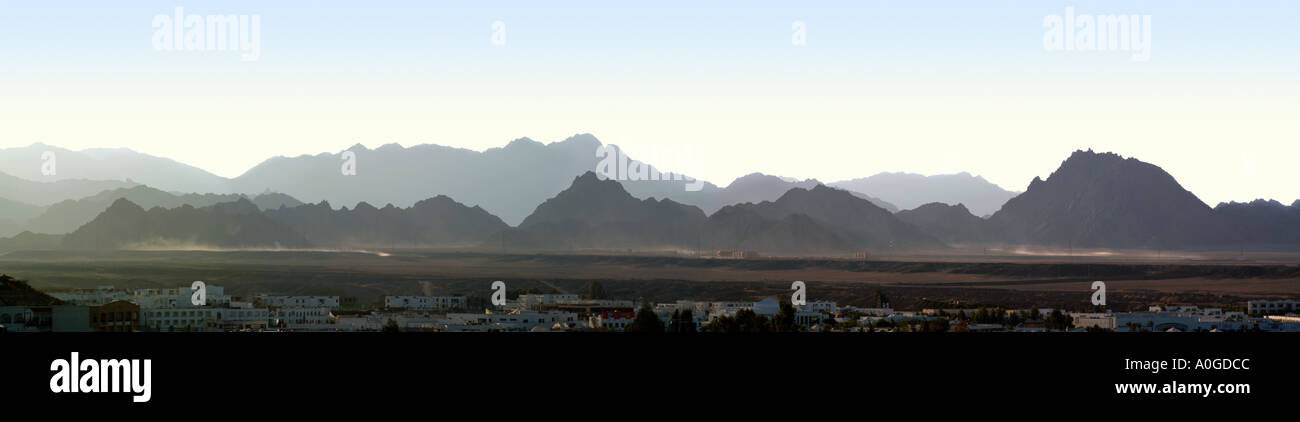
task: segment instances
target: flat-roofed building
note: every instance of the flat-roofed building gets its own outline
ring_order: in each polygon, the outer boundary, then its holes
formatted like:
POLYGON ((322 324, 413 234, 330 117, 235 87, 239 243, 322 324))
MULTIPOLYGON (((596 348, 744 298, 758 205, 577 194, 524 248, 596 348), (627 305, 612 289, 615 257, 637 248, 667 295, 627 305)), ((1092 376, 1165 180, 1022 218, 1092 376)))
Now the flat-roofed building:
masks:
POLYGON ((333 309, 339 308, 340 304, 340 300, 339 296, 289 296, 267 295, 261 295, 257 297, 262 300, 268 307, 278 308, 291 307, 325 307, 333 309))
POLYGON ((90 326, 93 331, 100 332, 129 332, 136 331, 141 325, 140 308, 137 304, 123 300, 117 300, 98 306, 91 306, 89 310, 90 316, 90 326))
POLYGON ((463 309, 467 307, 467 299, 463 296, 385 296, 385 308, 420 310, 450 310, 463 309))

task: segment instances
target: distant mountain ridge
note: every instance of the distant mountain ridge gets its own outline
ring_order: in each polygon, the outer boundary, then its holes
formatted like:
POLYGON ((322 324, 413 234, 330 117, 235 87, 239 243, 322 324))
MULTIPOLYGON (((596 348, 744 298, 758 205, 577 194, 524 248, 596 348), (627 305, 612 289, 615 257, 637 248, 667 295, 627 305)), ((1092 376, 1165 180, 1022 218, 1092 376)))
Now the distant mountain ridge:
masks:
POLYGON ((1018 194, 1004 189, 978 176, 964 172, 955 174, 927 176, 910 173, 880 173, 869 177, 835 182, 828 185, 876 197, 895 205, 900 209, 912 209, 928 203, 936 202, 952 205, 962 204, 976 216, 987 216, 997 211, 1007 201, 1018 194))
POLYGON ((681 204, 670 199, 635 199, 618 181, 602 180, 593 172, 587 172, 575 178, 568 188, 542 203, 515 230, 502 234, 507 245, 533 249, 555 249, 692 248, 700 241, 701 229, 707 218, 702 210, 693 206, 681 204))
MULTIPOLYGON (((229 192, 264 192, 256 196, 232 193, 176 194, 126 181, 72 180, 68 165, 93 177, 140 173, 174 179, 173 184, 219 183, 183 164, 126 150, 89 150, 73 152, 42 145, 0 151, 30 154, 44 150, 57 151, 59 171, 58 181, 38 182, 0 173, 0 238, 24 231, 53 234, 70 233, 60 241, 74 247, 98 248, 151 243, 212 241, 217 245, 309 245, 321 247, 474 246, 532 249, 744 249, 776 253, 841 255, 856 251, 945 249, 950 246, 1005 245, 1121 249, 1179 249, 1190 250, 1252 248, 1300 251, 1299 199, 1288 205, 1272 200, 1224 203, 1212 209, 1158 166, 1111 153, 1076 150, 1046 179, 1034 178, 1025 192, 998 204, 1000 196, 1011 193, 968 173, 930 177, 889 172, 826 186, 815 179, 799 180, 754 172, 721 187, 700 181, 698 191, 684 188, 689 181, 602 180, 595 175, 601 141, 585 133, 547 145, 524 138, 483 152, 429 145, 405 148, 392 143, 372 150, 358 145, 340 153, 270 159, 238 178, 222 180, 229 192), (158 231, 133 223, 131 207, 116 207, 122 198, 139 207, 150 224, 188 219, 213 226, 188 232, 179 228, 158 231), (269 193, 276 187, 299 190, 325 198, 357 198, 355 208, 332 209, 324 198, 305 206, 290 194, 269 193), (872 189, 894 195, 908 187, 901 211, 885 200, 868 195, 872 189), (268 230, 268 240, 251 233, 220 234, 218 228, 258 227, 268 230), (969 196, 998 210, 986 219, 973 205, 951 199, 969 196), (107 222, 86 228, 104 215, 135 229, 116 231, 107 222), (357 176, 343 175, 339 167, 355 156, 357 176), (931 196, 945 199, 909 207, 913 201, 931 196), (97 165, 122 167, 96 173, 97 165)), ((39 160, 3 155, 0 166, 39 173, 39 160)), ((47 245, 51 238, 28 235, 8 245, 47 245)))
POLYGON ((124 198, 118 199, 92 221, 63 237, 60 248, 75 250, 102 250, 148 248, 305 248, 311 246, 308 241, 289 227, 267 217, 249 200, 242 197, 236 201, 200 208, 184 205, 174 209, 154 208, 146 210, 124 198))
POLYGON ((509 223, 516 224, 540 203, 563 189, 572 178, 594 168, 597 162, 595 152, 600 143, 594 136, 583 134, 550 144, 544 144, 525 138, 518 139, 501 148, 492 148, 482 152, 434 145, 419 145, 406 148, 391 143, 372 150, 358 144, 338 154, 319 154, 314 156, 278 157, 267 160, 231 181, 235 192, 257 192, 268 190, 285 193, 310 203, 323 201, 348 204, 363 202, 409 206, 423 199, 444 195, 466 204, 479 206, 509 223), (353 157, 356 168, 355 175, 345 175, 342 170, 344 159, 353 157))
POLYGON ((667 199, 636 199, 617 182, 598 178, 593 172, 576 178, 569 188, 544 203, 515 230, 505 234, 505 242, 515 247, 541 249, 615 249, 744 250, 780 254, 824 254, 847 255, 867 249, 886 250, 892 248, 903 250, 945 247, 942 243, 895 218, 892 213, 846 191, 817 184, 810 189, 792 188, 775 200, 726 206, 707 217, 699 208, 667 199))
MULTIPOLYGON (((144 184, 168 191, 216 193, 230 193, 227 179, 198 168, 169 159, 148 155, 125 149, 89 149, 81 151, 73 151, 40 143, 36 143, 27 147, 0 149, 0 171, 30 181, 109 180, 124 181, 130 185, 144 184), (49 162, 46 157, 52 158, 54 175, 43 174, 43 166, 49 162)), ((6 196, 0 191, 0 197, 15 198, 6 196)))
POLYGON ((0 172, 0 198, 36 206, 45 206, 65 200, 81 198, 97 194, 106 190, 125 188, 136 186, 135 182, 103 180, 62 180, 51 182, 40 182, 29 180, 0 172))
MULTIPOLYGON (((680 203, 698 206, 707 214, 711 214, 728 205, 775 200, 793 188, 811 189, 823 183, 815 179, 796 180, 759 173, 752 173, 736 179, 725 187, 720 188, 710 183, 704 183, 699 191, 690 191, 684 188, 684 183, 666 183, 662 181, 620 181, 633 196, 640 198, 658 197, 672 199, 680 203)), ((868 200, 874 204, 891 212, 898 212, 898 207, 880 199, 855 192, 853 194, 868 200)))
POLYGON ((1300 240, 1300 200, 1288 206, 1274 200, 1259 199, 1248 203, 1233 202, 1220 204, 1214 208, 1215 214, 1224 220, 1230 232, 1230 239, 1236 240, 1242 248, 1248 245, 1255 249, 1295 249, 1300 240))
POLYGON ((962 204, 952 205, 934 202, 909 210, 900 211, 895 215, 901 220, 919 228, 924 232, 941 240, 949 245, 968 245, 998 243, 1003 241, 1001 233, 997 230, 986 220, 974 215, 962 204))
POLYGON ((775 201, 742 204, 726 207, 750 211, 767 220, 785 220, 794 223, 798 220, 786 220, 793 217, 804 216, 831 232, 844 243, 858 250, 886 250, 890 249, 907 250, 940 249, 947 248, 943 243, 900 220, 888 211, 843 189, 818 185, 810 189, 795 188, 790 190, 775 201))
MULTIPOLYGON (((159 207, 170 209, 186 205, 198 208, 206 207, 227 202, 235 202, 246 197, 238 194, 189 194, 177 195, 142 185, 136 187, 106 191, 86 198, 64 201, 50 206, 39 216, 29 221, 25 229, 39 233, 58 234, 68 233, 90 221, 118 199, 127 199, 145 209, 159 207)), ((282 206, 298 206, 302 203, 286 195, 267 193, 251 198, 251 202, 260 209, 273 209, 282 206)))
MULTIPOLYGON (((108 190, 76 200, 67 200, 45 207, 37 208, 38 214, 34 216, 28 214, 23 218, 13 218, 11 226, 0 225, 0 237, 11 235, 20 231, 29 231, 48 234, 65 234, 73 231, 92 220, 118 199, 127 199, 143 208, 161 207, 169 209, 187 205, 194 207, 205 207, 221 203, 237 201, 246 196, 233 194, 173 194, 142 185, 132 187, 108 190)), ((302 204, 286 194, 265 193, 251 198, 251 201, 261 209, 271 209, 283 206, 293 207, 302 204)), ((11 215, 6 213, 0 216, 11 215)))
POLYGON ((348 248, 365 248, 475 246, 491 235, 509 228, 503 221, 477 206, 469 207, 442 195, 415 203, 410 208, 399 208, 390 204, 381 209, 364 202, 360 203, 352 209, 333 210, 328 202, 267 210, 263 213, 269 218, 287 226, 304 235, 309 242, 319 247, 348 248))

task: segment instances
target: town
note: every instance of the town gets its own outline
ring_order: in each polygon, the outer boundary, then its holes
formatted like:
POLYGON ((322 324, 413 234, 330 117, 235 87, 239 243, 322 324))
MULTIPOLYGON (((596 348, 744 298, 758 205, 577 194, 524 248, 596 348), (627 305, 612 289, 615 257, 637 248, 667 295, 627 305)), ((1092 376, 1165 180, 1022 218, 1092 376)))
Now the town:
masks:
MULTIPOLYGON (((276 295, 230 296, 221 285, 206 285, 206 303, 197 306, 191 300, 191 287, 130 289, 102 286, 97 289, 50 293, 56 304, 22 303, 22 295, 12 295, 0 309, 0 330, 11 332, 530 332, 994 332, 1113 332, 1263 331, 1300 332, 1299 300, 1249 300, 1240 311, 1184 305, 1154 305, 1141 312, 1113 312, 1102 309, 1068 310, 1049 308, 1008 309, 992 307, 895 310, 881 293, 876 296, 877 307, 843 306, 831 301, 808 301, 797 305, 772 296, 756 301, 678 301, 658 304, 645 300, 605 299, 600 282, 592 282, 587 294, 517 294, 501 306, 476 303, 465 296, 384 296, 381 304, 362 304, 355 298, 335 296, 276 295)), ((9 292, 23 291, 12 287, 24 283, 6 277, 9 292)))

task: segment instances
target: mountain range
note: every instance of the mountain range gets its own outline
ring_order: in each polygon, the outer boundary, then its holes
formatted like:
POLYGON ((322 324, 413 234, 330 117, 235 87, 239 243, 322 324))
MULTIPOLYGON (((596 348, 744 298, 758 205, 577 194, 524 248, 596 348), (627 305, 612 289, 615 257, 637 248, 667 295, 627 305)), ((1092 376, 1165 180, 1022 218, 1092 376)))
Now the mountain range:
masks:
POLYGON ((951 205, 962 205, 976 216, 988 216, 999 210, 1005 202, 1016 196, 1018 192, 1008 191, 980 177, 963 172, 956 174, 926 176, 910 173, 880 173, 869 177, 836 182, 829 185, 881 198, 895 205, 900 209, 913 209, 926 204, 936 202, 951 205))
POLYGON ((328 202, 270 209, 264 212, 267 217, 304 235, 307 241, 317 247, 342 248, 366 248, 476 246, 493 234, 509 228, 502 220, 477 206, 469 207, 442 195, 415 203, 410 208, 399 208, 389 204, 379 209, 363 201, 352 208, 333 209, 328 202))
POLYGON ((1253 248, 1276 249, 1291 249, 1300 241, 1300 199, 1288 206, 1274 200, 1259 199, 1248 203, 1233 202, 1220 204, 1214 208, 1215 213, 1224 219, 1228 230, 1234 235, 1232 239, 1238 240, 1243 246, 1248 242, 1253 248))
MULTIPOLYGON (((134 187, 137 183, 126 181, 102 180, 86 180, 68 179, 49 182, 41 182, 24 179, 0 172, 0 197, 10 202, 15 202, 40 207, 70 199, 77 199, 97 194, 106 190, 134 187)), ((12 216, 12 214, 0 214, 0 218, 12 216)))
POLYGON ((157 207, 146 210, 124 198, 118 199, 92 221, 63 237, 59 248, 75 250, 101 250, 149 248, 173 249, 200 248, 303 248, 311 246, 305 238, 287 226, 263 214, 259 208, 246 198, 241 197, 237 201, 222 203, 207 207, 197 208, 187 205, 172 209, 157 207))
MULTIPOLYGON (((215 193, 230 193, 227 179, 210 173, 204 170, 168 159, 140 153, 127 149, 92 149, 73 151, 39 143, 27 147, 0 149, 0 172, 31 181, 50 182, 85 180, 121 181, 129 186, 113 186, 126 187, 137 184, 146 184, 165 191, 215 193), (46 170, 52 170, 54 174, 46 175, 46 170)), ((43 202, 30 201, 8 196, 0 191, 0 196, 39 205, 43 202)), ((102 188, 88 194, 98 193, 102 188)))
MULTIPOLYGON (((0 197, 35 205, 47 205, 69 199, 77 199, 107 190, 144 184, 166 192, 256 195, 263 192, 280 192, 309 203, 327 202, 344 206, 364 202, 406 207, 441 194, 472 206, 476 205, 516 226, 539 204, 567 187, 571 179, 596 168, 602 159, 595 153, 604 146, 626 156, 616 145, 606 145, 590 134, 579 134, 547 145, 524 137, 482 152, 429 144, 406 147, 391 143, 371 150, 360 143, 340 152, 269 158, 236 178, 227 179, 185 164, 124 149, 95 149, 72 151, 39 143, 26 147, 0 150, 0 171, 17 176, 23 183, 0 180, 0 197), (47 187, 38 182, 52 182, 80 186, 78 194, 40 195, 47 187), (41 171, 43 154, 54 153, 56 174, 46 177, 41 171)), ((653 197, 697 206, 709 214, 727 205, 775 199, 793 187, 810 188, 823 183, 814 179, 796 180, 756 173, 738 178, 724 188, 702 180, 697 191, 685 187, 694 180, 656 181, 619 180, 632 195, 643 199, 653 197)), ((848 187, 844 188, 892 212, 904 207, 889 198, 848 187)), ((966 196, 941 198, 948 202, 968 199, 970 190, 965 191, 966 196)), ((890 193, 901 189, 883 189, 890 193)))
MULTIPOLYGON (((685 182, 639 181, 620 181, 633 196, 640 198, 654 197, 671 199, 678 202, 699 207, 706 213, 711 214, 728 205, 775 200, 793 188, 811 189, 823 183, 815 179, 796 180, 760 173, 752 173, 736 179, 725 187, 720 188, 710 183, 704 183, 698 191, 691 191, 684 188, 685 182)), ((851 193, 891 212, 896 212, 900 209, 893 204, 878 198, 857 192, 851 193)))
MULTIPOLYGON (((841 255, 863 251, 938 250, 954 247, 1027 245, 1060 248, 1234 250, 1238 248, 1300 250, 1300 199, 1289 205, 1273 200, 1220 204, 1212 209, 1160 167, 1118 154, 1076 150, 1046 179, 1034 178, 1018 196, 969 174, 930 177, 891 173, 826 185, 814 179, 799 180, 758 173, 742 176, 723 188, 703 181, 687 190, 688 181, 614 180, 593 173, 601 143, 589 134, 549 144, 522 139, 482 152, 428 145, 406 148, 391 144, 372 150, 359 145, 340 153, 270 159, 236 179, 213 179, 194 167, 125 150, 69 151, 41 145, 3 151, 29 154, 42 148, 57 151, 59 176, 35 181, 0 173, 0 238, 0 251, 27 248, 105 249, 145 247, 372 248, 411 247, 469 247, 544 250, 602 249, 749 250, 767 253, 841 255), (171 185, 182 189, 223 184, 228 192, 181 193, 137 184, 137 175, 148 179, 175 172, 171 185), (356 176, 343 175, 339 167, 355 157, 356 176), (337 208, 326 198, 355 198, 337 208), (126 177, 122 182, 73 178, 126 177), (105 169, 116 164, 154 169, 105 169), (316 198, 306 205, 295 198, 316 198)), ((31 159, 0 158, 0 170, 13 171, 31 159)))
MULTIPOLYGON (((46 207, 39 207, 22 204, 16 205, 7 205, 4 200, 0 200, 0 210, 6 211, 3 215, 11 216, 8 226, 0 219, 0 236, 8 236, 21 231, 28 231, 47 234, 65 234, 73 231, 92 220, 118 199, 127 199, 145 209, 160 207, 169 209, 187 205, 194 207, 205 207, 221 203, 237 201, 246 196, 233 194, 173 194, 142 185, 129 188, 121 188, 103 191, 97 194, 78 199, 65 200, 46 207), (16 207, 24 212, 10 211, 11 207, 16 207)), ((294 207, 302 203, 287 195, 267 192, 249 199, 261 209, 273 209, 283 206, 294 207)))
POLYGON ((900 250, 935 249, 945 247, 942 243, 899 220, 890 212, 846 191, 818 184, 809 189, 793 187, 775 200, 724 206, 709 217, 700 208, 667 199, 636 199, 617 181, 603 180, 590 172, 574 179, 570 187, 542 204, 514 232, 506 234, 506 243, 527 248, 550 249, 646 249, 751 250, 772 253, 802 254, 817 253, 849 253, 860 250, 896 248, 900 250))
POLYGON ((963 204, 951 205, 937 202, 933 202, 913 209, 898 212, 896 216, 903 221, 919 228, 925 233, 934 237, 950 245, 998 244, 1004 242, 1002 235, 986 220, 972 214, 963 204))

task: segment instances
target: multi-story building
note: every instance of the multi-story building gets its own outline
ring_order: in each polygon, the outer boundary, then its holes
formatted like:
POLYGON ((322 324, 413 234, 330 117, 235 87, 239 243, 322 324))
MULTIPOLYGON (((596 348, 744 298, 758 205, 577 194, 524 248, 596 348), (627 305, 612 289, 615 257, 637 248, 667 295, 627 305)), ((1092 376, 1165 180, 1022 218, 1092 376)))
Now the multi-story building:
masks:
POLYGON ((832 301, 818 301, 814 302, 810 302, 805 305, 800 306, 798 310, 813 312, 820 312, 833 314, 838 313, 839 309, 836 302, 832 301))
POLYGON ((1109 330, 1117 330, 1117 322, 1115 314, 1107 313, 1070 313, 1073 320, 1073 326, 1076 328, 1099 328, 1109 330))
MULTIPOLYGON (((142 309, 163 309, 192 308, 197 307, 192 301, 195 291, 188 287, 157 289, 138 289, 133 292, 132 301, 139 305, 142 309)), ((205 302, 203 306, 216 307, 228 305, 230 301, 230 297, 224 294, 224 286, 206 285, 205 290, 205 302)))
POLYGON ((293 331, 332 331, 336 329, 335 316, 331 313, 329 308, 324 307, 308 308, 280 308, 272 315, 275 327, 293 331))
POLYGON ((1248 314, 1256 315, 1283 314, 1296 311, 1300 306, 1300 301, 1292 300, 1252 300, 1247 302, 1248 314))
POLYGON ((114 289, 112 286, 100 286, 92 290, 83 290, 71 292, 55 292, 49 294, 67 304, 87 306, 97 306, 116 301, 127 301, 131 299, 131 295, 124 291, 114 289))
POLYGON ((385 296, 385 307, 392 309, 427 310, 450 310, 463 309, 467 307, 467 299, 463 296, 385 296))
POLYGON ((262 329, 268 327, 269 311, 265 308, 255 308, 240 303, 238 307, 208 308, 172 308, 140 309, 141 324, 150 330, 167 332, 174 331, 195 331, 208 332, 262 329))
POLYGON ((460 313, 448 314, 441 326, 441 331, 530 331, 537 328, 550 329, 559 325, 566 327, 576 327, 579 322, 577 313, 557 311, 544 311, 518 310, 505 313, 486 313, 482 314, 460 313))
POLYGON ((627 311, 607 311, 596 314, 589 317, 588 326, 594 329, 613 331, 623 331, 635 318, 635 312, 627 311))
POLYGON ((578 295, 574 294, 523 294, 518 296, 516 303, 517 306, 527 309, 531 309, 538 306, 544 305, 574 304, 579 303, 580 299, 578 295))
POLYGON ((142 307, 141 314, 141 321, 144 326, 152 330, 164 332, 181 331, 188 331, 211 332, 222 331, 222 325, 217 315, 220 310, 216 308, 148 308, 142 307))
POLYGON ((142 324, 140 315, 141 309, 137 304, 123 300, 116 300, 105 304, 89 307, 90 327, 93 331, 102 332, 129 332, 136 331, 142 324))
POLYGON ((339 296, 283 296, 259 295, 258 298, 262 300, 268 307, 276 308, 297 307, 323 307, 337 310, 340 306, 340 300, 339 296))

